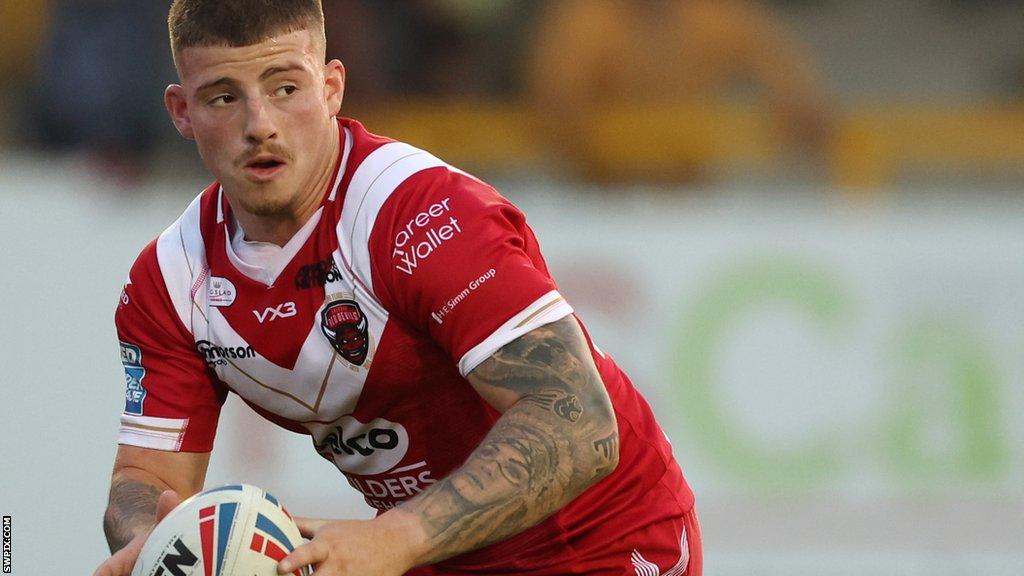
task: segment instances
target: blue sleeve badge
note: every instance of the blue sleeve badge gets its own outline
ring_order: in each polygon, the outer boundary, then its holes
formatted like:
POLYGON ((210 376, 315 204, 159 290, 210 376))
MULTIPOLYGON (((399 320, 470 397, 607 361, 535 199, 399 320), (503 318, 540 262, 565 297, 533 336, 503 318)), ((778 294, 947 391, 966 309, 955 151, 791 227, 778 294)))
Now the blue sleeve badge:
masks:
POLYGON ((124 413, 141 416, 143 412, 143 405, 146 395, 146 391, 142 384, 146 371, 141 362, 142 356, 140 347, 120 341, 121 359, 124 367, 126 388, 125 395, 125 406, 124 413))

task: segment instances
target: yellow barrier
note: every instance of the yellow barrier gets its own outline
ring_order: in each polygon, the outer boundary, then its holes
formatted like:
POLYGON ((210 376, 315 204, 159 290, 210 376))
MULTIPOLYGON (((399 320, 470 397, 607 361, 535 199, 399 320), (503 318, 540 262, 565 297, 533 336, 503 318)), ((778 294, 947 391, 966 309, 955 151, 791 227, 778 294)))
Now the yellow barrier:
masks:
MULTIPOLYGON (((940 174, 968 171, 980 174, 989 171, 1018 173, 1024 170, 1024 102, 1002 104, 961 106, 879 105, 850 109, 839 117, 833 144, 822 151, 835 184, 846 189, 868 191, 891 185, 906 171, 917 170, 940 174)), ((768 113, 751 107, 690 104, 618 108, 597 113, 583 135, 589 160, 599 165, 601 175, 614 179, 637 177, 658 180, 681 178, 702 167, 771 167, 792 157, 768 113)), ((478 101, 459 102, 447 100, 396 103, 346 112, 364 118, 369 128, 432 150, 450 162, 475 170, 506 171, 550 164, 549 155, 557 155, 544 138, 544 126, 527 104, 478 101)))
POLYGON ((871 189, 890 184, 905 170, 918 170, 948 174, 961 171, 980 172, 986 171, 1017 172, 1024 170, 1024 102, 997 105, 949 106, 896 105, 878 106, 852 111, 845 119, 832 157, 835 182, 842 187, 871 189))
POLYGON ((428 150, 453 164, 468 168, 495 171, 506 170, 510 167, 536 164, 544 152, 533 132, 536 127, 536 119, 529 107, 516 104, 481 100, 457 102, 447 99, 440 101, 427 101, 395 103, 374 107, 343 109, 344 114, 353 116, 363 121, 369 130, 405 141, 428 150))

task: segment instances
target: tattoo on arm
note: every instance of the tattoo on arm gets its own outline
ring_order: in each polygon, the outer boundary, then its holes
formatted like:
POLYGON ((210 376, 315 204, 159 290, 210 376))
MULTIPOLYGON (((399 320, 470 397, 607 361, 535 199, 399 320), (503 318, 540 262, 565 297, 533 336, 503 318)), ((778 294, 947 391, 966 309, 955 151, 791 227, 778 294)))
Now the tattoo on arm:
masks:
POLYGON ((605 437, 595 440, 592 444, 595 451, 598 452, 604 465, 599 469, 603 471, 607 468, 607 473, 610 473, 614 468, 613 462, 617 462, 617 458, 619 447, 619 435, 617 430, 605 437))
POLYGON ((582 414, 582 407, 577 396, 573 394, 567 394, 561 391, 551 390, 546 390, 535 394, 529 394, 523 397, 522 400, 553 412, 558 416, 570 422, 577 422, 582 414))
POLYGON ((126 546, 139 532, 147 530, 155 523, 157 502, 161 491, 156 487, 140 481, 128 479, 115 481, 111 486, 108 505, 103 522, 105 535, 112 553, 126 546))
POLYGON ((403 506, 419 514, 430 537, 431 556, 422 561, 432 562, 502 540, 542 521, 614 469, 618 459, 618 431, 612 408, 584 337, 573 316, 531 331, 502 348, 470 374, 469 379, 477 386, 498 388, 514 392, 519 400, 507 410, 463 466, 403 506))

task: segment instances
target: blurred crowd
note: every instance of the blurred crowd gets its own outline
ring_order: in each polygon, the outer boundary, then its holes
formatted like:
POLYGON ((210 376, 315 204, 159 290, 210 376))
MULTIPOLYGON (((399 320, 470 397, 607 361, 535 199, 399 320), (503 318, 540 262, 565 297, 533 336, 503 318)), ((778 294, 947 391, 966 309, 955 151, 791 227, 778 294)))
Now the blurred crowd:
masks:
MULTIPOLYGON (((780 5, 801 10, 819 2, 739 0, 324 0, 329 57, 341 58, 348 70, 347 109, 382 115, 409 102, 442 102, 450 108, 464 102, 515 103, 528 112, 529 139, 559 174, 595 181, 637 180, 656 173, 658 181, 691 182, 706 178, 708 161, 718 152, 711 140, 729 142, 757 139, 723 132, 748 130, 770 135, 765 146, 822 162, 841 142, 837 134, 839 101, 818 58, 777 16, 780 5), (757 110, 759 121, 744 123, 742 115, 721 110, 757 110), (610 162, 623 149, 638 156, 636 161, 610 162), (625 145, 648 136, 650 151, 625 145), (660 110, 653 119, 638 111, 660 110)), ((162 109, 162 90, 174 78, 165 31, 167 0, 5 0, 0 9, 4 32, 0 37, 0 128, 9 142, 25 142, 44 150, 72 150, 86 154, 111 174, 129 181, 142 175, 152 154, 173 136, 162 109)))

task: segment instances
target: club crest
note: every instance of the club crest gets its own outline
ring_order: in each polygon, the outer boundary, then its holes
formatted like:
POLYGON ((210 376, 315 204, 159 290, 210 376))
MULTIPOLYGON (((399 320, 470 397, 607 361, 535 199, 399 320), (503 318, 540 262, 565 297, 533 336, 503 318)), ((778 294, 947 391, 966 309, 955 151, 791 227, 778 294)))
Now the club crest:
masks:
POLYGON ((366 361, 369 349, 368 320, 351 293, 343 293, 331 299, 321 311, 321 327, 322 331, 334 349, 349 363, 360 366, 366 361))

